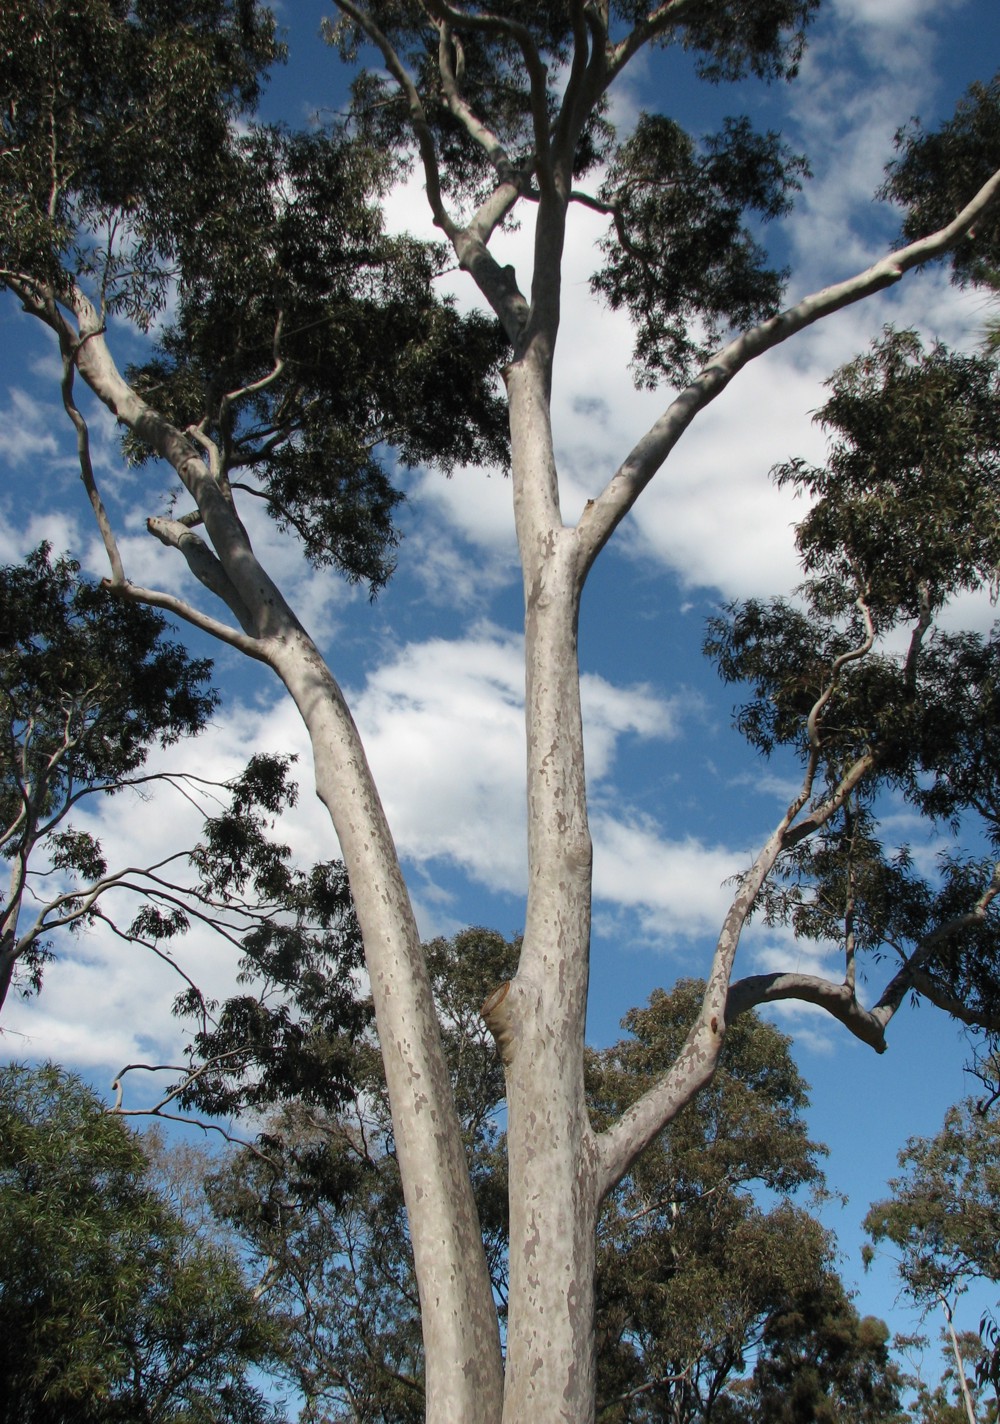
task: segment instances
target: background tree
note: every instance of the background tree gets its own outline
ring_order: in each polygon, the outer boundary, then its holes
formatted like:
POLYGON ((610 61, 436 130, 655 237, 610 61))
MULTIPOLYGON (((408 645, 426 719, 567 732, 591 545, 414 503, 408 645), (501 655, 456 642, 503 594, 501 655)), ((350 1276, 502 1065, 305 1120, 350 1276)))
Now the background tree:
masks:
POLYGON ((120 601, 96 584, 80 579, 78 566, 66 557, 53 561, 48 546, 40 546, 23 565, 0 568, 0 712, 4 733, 0 755, 0 852, 11 868, 0 921, 0 1005, 18 974, 25 989, 40 988, 42 967, 49 953, 47 938, 56 929, 97 915, 100 896, 113 884, 127 881, 129 872, 109 878, 100 845, 91 834, 74 829, 69 818, 93 796, 113 794, 157 779, 143 772, 151 751, 202 731, 218 699, 208 685, 210 666, 165 637, 166 621, 152 610, 120 601))
MULTIPOLYGON (((854 913, 848 908, 844 981, 791 974, 730 982, 742 927, 782 860, 794 875, 811 839, 830 850, 853 905, 852 829, 916 754, 919 738, 882 740, 883 718, 838 720, 843 687, 851 709, 874 668, 907 713, 910 687, 940 601, 984 581, 994 473, 976 399, 958 452, 931 446, 906 468, 921 489, 944 452, 947 474, 984 464, 984 518, 960 520, 972 543, 911 570, 899 555, 886 559, 886 583, 870 593, 852 571, 859 535, 835 495, 824 504, 846 546, 820 545, 815 607, 831 582, 826 644, 806 640, 805 699, 784 698, 788 739, 804 760, 802 786, 737 885, 707 973, 703 1004, 679 1054, 640 1098, 599 1131, 590 1120, 584 1078, 592 871, 577 650, 581 594, 592 566, 687 429, 748 363, 825 316, 897 282, 910 270, 961 247, 996 199, 1000 173, 971 186, 941 224, 856 274, 782 308, 782 282, 750 227, 782 213, 805 169, 779 138, 736 121, 700 139, 660 112, 641 115, 631 135, 613 132, 608 97, 641 51, 674 45, 707 81, 793 77, 816 0, 767 0, 757 5, 668 0, 650 10, 628 3, 457 10, 443 0, 401 5, 340 0, 331 36, 351 63, 377 56, 380 70, 358 69, 348 121, 315 146, 353 185, 335 208, 323 179, 318 273, 282 244, 287 215, 314 210, 286 142, 236 127, 275 48, 269 24, 251 7, 194 0, 181 8, 25 5, 0 21, 7 231, 3 280, 25 309, 53 331, 63 360, 63 395, 120 597, 162 606, 272 669, 292 694, 313 742, 318 793, 331 812, 362 928, 420 1296, 430 1420, 592 1419, 596 1381, 594 1295, 598 1212, 662 1129, 712 1079, 728 1028, 753 1004, 789 994, 822 1005, 875 1049, 908 989, 995 1029, 989 945, 996 884, 979 865, 948 871, 926 919, 894 938, 900 963, 873 1011, 857 1000, 854 913), (485 1004, 507 1076, 510 1255, 505 1368, 487 1253, 416 921, 365 753, 335 677, 256 555, 241 511, 256 497, 316 555, 376 584, 385 576, 392 498, 365 456, 388 437, 405 456, 443 462, 496 446, 496 407, 489 382, 504 344, 513 500, 525 597, 529 889, 518 969, 485 1004), (561 263, 568 213, 577 201, 609 215, 608 249, 594 285, 635 319, 637 367, 648 382, 680 386, 572 527, 563 520, 549 401, 559 334, 561 263), (85 421, 72 396, 77 377, 180 484, 182 503, 167 516, 156 502, 147 525, 227 612, 130 582, 91 471, 85 421), (383 232, 377 206, 385 179, 416 156, 436 226, 496 320, 460 322, 427 292, 434 261, 424 249, 408 263, 383 232), (113 357, 109 312, 147 320, 172 272, 183 277, 179 320, 161 335, 158 370, 123 375, 113 357), (284 308, 316 279, 326 331, 329 366, 356 358, 354 382, 340 403, 287 341, 284 308), (401 316, 401 340, 351 351, 353 292, 342 303, 336 274, 351 266, 365 273, 364 330, 389 330, 382 309, 401 316), (496 260, 488 244, 505 222, 526 212, 535 220, 532 270, 521 274, 496 260), (362 479, 338 533, 342 478, 312 479, 345 452, 362 479), (912 650, 900 664, 874 650, 876 637, 907 626, 912 650), (267 351, 241 344, 242 310, 266 313, 267 351), (313 391, 330 419, 309 427, 313 391), (259 264, 239 265, 250 230, 259 264)), ((736 678, 757 673, 719 633, 719 650, 736 678)), ((824 874, 818 858, 800 877, 814 887, 824 874)))
POLYGON ((741 1394, 734 1414, 722 1413, 719 1417, 753 1421, 758 1424, 805 1424, 809 1421, 883 1421, 887 1424, 904 1424, 900 1395, 907 1380, 889 1354, 889 1333, 883 1321, 870 1316, 860 1317, 836 1275, 828 1271, 819 1290, 806 1284, 771 1323, 766 1350, 761 1353, 746 1391, 741 1394))
POLYGON ((1 1418, 10 1424, 44 1424, 48 1421, 147 1421, 151 1424, 259 1423, 283 1417, 250 1379, 251 1370, 271 1367, 281 1338, 260 1299, 248 1288, 235 1257, 193 1234, 150 1183, 150 1166, 139 1139, 79 1080, 50 1065, 35 1070, 15 1065, 0 1073, 0 1311, 1 1418))
POLYGON ((974 1349, 960 1349, 959 1339, 970 1340, 967 1332, 960 1336, 952 1322, 958 1301, 974 1281, 1000 1281, 997 1247, 1000 1233, 1000 1129, 994 1113, 984 1111, 976 1101, 970 1098, 948 1111, 942 1130, 933 1139, 911 1139, 898 1158, 905 1175, 890 1182, 892 1196, 872 1206, 864 1225, 876 1246, 889 1241, 897 1252, 896 1263, 905 1294, 927 1314, 943 1307, 947 1321, 946 1335, 954 1379, 966 1360, 984 1385, 990 1379, 996 1388, 995 1352, 983 1349, 983 1342, 974 1336, 974 1349))
MULTIPOLYGON (((932 1387, 926 1383, 919 1370, 904 1377, 913 1394, 908 1417, 920 1424, 975 1424, 994 1424, 998 1416, 996 1398, 988 1396, 984 1382, 978 1378, 984 1355, 983 1341, 973 1332, 941 1331, 940 1342, 944 1366, 941 1379, 932 1387)), ((902 1346, 921 1349, 927 1344, 923 1336, 901 1342, 902 1346)))
MULTIPOLYGON (((0 854, 11 864, 7 895, 1 904, 0 1004, 12 983, 24 993, 38 991, 56 933, 99 924, 164 958, 188 983, 187 1007, 204 1018, 206 1001, 175 955, 178 940, 194 925, 223 937, 237 949, 257 952, 261 970, 306 935, 314 953, 348 973, 361 959, 356 938, 330 939, 330 927, 353 915, 342 869, 318 867, 308 876, 292 867, 289 848, 271 835, 272 822, 298 797, 288 758, 259 755, 225 785, 190 773, 147 770, 150 753, 202 731, 218 701, 208 683, 210 665, 166 638, 166 620, 154 610, 119 600, 42 545, 24 564, 0 568, 0 697, 6 733, 0 752, 0 854), (72 822, 95 798, 145 792, 166 783, 207 812, 197 843, 163 855, 156 864, 109 868, 100 840, 72 822), (343 945, 354 958, 336 957, 343 945)), ((336 1022, 356 1003, 347 986, 332 982, 326 1003, 310 1008, 336 1022)))
MULTIPOLYGON (((816 1359, 811 1397, 840 1398, 857 1419, 894 1419, 898 1383, 885 1349, 886 1332, 860 1321, 833 1268, 831 1241, 818 1222, 789 1199, 803 1186, 821 1186, 820 1149, 807 1138, 802 1115, 808 1098, 784 1036, 749 1013, 735 1024, 721 1068, 697 1108, 680 1115, 606 1206, 599 1229, 598 1285, 599 1405, 601 1418, 616 1421, 729 1419, 737 1405, 752 1419, 766 1419, 769 1399, 788 1383, 762 1385, 760 1405, 733 1391, 755 1364, 776 1371, 811 1349, 816 1359)), ((217 1008, 215 1027, 197 1036, 181 1098, 189 1109, 270 1114, 257 1151, 244 1153, 211 1184, 216 1208, 247 1245, 268 1299, 289 1326, 294 1383, 304 1399, 302 1420, 422 1420, 424 1366, 413 1264, 381 1062, 369 1036, 319 1022, 313 1004, 325 1002, 338 971, 304 944, 281 960, 284 978, 217 1008), (350 1059, 352 1087, 324 1066, 350 1059)), ((506 1165, 503 1138, 503 1074, 476 1004, 483 967, 500 976, 516 962, 519 943, 475 928, 425 946, 500 1310, 509 1290, 506 1165)), ((661 1061, 679 1046, 696 1015, 703 986, 688 980, 626 1019, 627 1038, 588 1059, 588 1091, 598 1120, 636 1100, 661 1061)), ((247 958, 257 977, 263 966, 255 950, 247 958)), ((345 920, 340 933, 357 938, 357 928, 345 920)))

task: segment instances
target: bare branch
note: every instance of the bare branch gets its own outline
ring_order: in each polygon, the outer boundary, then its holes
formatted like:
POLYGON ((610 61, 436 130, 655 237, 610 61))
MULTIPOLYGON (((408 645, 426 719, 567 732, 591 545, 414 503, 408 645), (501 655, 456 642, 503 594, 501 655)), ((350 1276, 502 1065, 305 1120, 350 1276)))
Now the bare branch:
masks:
POLYGON ((232 1145, 244 1148, 260 1160, 272 1166, 279 1166, 274 1158, 263 1151, 256 1143, 237 1136, 219 1124, 202 1119, 165 1111, 166 1107, 192 1082, 201 1074, 201 1069, 191 1072, 185 1067, 167 1064, 132 1063, 124 1066, 111 1084, 112 1090, 115 1094, 115 1101, 109 1112, 113 1115, 125 1118, 137 1116, 152 1117, 196 1127, 205 1133, 216 1132, 232 1145), (126 1109, 122 1106, 123 1096, 122 1080, 128 1073, 137 1070, 153 1072, 167 1071, 188 1073, 188 1080, 171 1090, 156 1104, 149 1108, 139 1109, 126 1109))
POLYGON ((816 322, 899 281, 907 271, 945 254, 961 240, 1000 195, 1000 171, 996 172, 949 225, 886 256, 861 273, 812 294, 781 313, 741 334, 713 357, 696 379, 678 396, 633 449, 601 494, 587 505, 576 529, 581 548, 581 579, 695 417, 722 392, 737 373, 755 359, 816 322))
POLYGON ((903 966, 894 977, 873 1009, 867 1010, 859 1003, 850 977, 842 984, 799 973, 776 973, 746 977, 731 986, 726 1010, 727 1023, 756 1005, 783 1000, 794 1000, 817 1005, 844 1024, 854 1035, 880 1053, 886 1050, 885 1029, 908 991, 918 992, 963 1022, 975 1027, 995 1029, 1000 1026, 1000 1018, 971 1010, 958 999, 939 986, 926 972, 926 966, 944 942, 981 923, 1000 890, 1000 868, 998 864, 987 887, 969 912, 955 917, 922 938, 903 966))
POLYGON ((741 1014, 761 1004, 790 999, 819 1006, 838 1020, 858 1038, 880 1054, 886 1051, 884 1024, 858 1002, 852 985, 847 982, 840 984, 807 974, 781 972, 747 977, 735 982, 730 988, 726 1011, 727 1026, 741 1014))
POLYGON ((400 87, 407 101, 411 126, 416 138, 424 170, 427 195, 435 223, 453 241, 457 230, 456 225, 445 209, 441 191, 439 170, 434 139, 419 92, 389 40, 366 12, 352 0, 334 0, 338 7, 358 25, 381 52, 387 68, 400 87))
POLYGON ((114 533, 96 482, 90 452, 89 429, 73 398, 73 386, 75 370, 75 350, 63 349, 63 376, 61 386, 64 407, 76 430, 77 448, 81 477, 97 522, 112 571, 114 582, 125 582, 124 568, 114 533))

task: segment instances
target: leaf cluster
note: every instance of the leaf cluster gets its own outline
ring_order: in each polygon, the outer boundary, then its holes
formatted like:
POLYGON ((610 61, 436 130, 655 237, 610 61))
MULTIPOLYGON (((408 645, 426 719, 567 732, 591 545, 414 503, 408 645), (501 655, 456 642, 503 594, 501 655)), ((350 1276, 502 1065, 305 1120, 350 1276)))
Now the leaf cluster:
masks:
POLYGON ((157 611, 119 599, 103 586, 78 577, 79 565, 67 558, 52 559, 50 547, 42 544, 22 564, 0 568, 0 690, 7 733, 3 763, 3 820, 17 816, 24 786, 46 782, 50 805, 72 785, 115 782, 140 769, 153 745, 168 746, 203 729, 216 704, 216 694, 207 687, 211 663, 193 658, 180 645, 165 638, 167 622, 157 611))
POLYGON ((872 1316, 860 1317, 837 1277, 826 1277, 819 1288, 808 1284, 791 1306, 772 1321, 770 1350, 756 1366, 746 1400, 747 1408, 736 1413, 734 1418, 766 1421, 770 1424, 860 1424, 864 1423, 902 1424, 907 1417, 900 1406, 904 1379, 889 1353, 889 1332, 884 1322, 872 1316))
POLYGON ((652 387, 665 376, 677 384, 690 377, 695 362, 704 360, 728 328, 753 324, 774 314, 779 304, 786 274, 769 268, 766 254, 746 225, 747 214, 756 213, 766 222, 786 212, 808 169, 805 159, 792 153, 776 133, 756 134, 746 118, 728 119, 722 131, 698 144, 676 122, 661 115, 644 114, 629 139, 619 147, 599 195, 614 213, 615 229, 600 244, 608 261, 591 283, 615 310, 625 306, 636 323, 635 367, 638 376, 652 387))
POLYGON ((47 0, 29 0, 0 14, 0 207, 3 213, 0 275, 26 274, 64 293, 67 274, 95 276, 108 306, 145 325, 164 301, 166 284, 186 242, 215 204, 215 186, 234 122, 255 105, 267 68, 281 56, 270 12, 243 0, 47 0))
MULTIPOLYGON (((263 502, 280 526, 297 532, 310 559, 379 588, 392 572, 393 513, 402 498, 391 479, 391 465, 507 464, 507 434, 496 386, 505 347, 493 323, 474 313, 464 317, 432 291, 444 254, 435 245, 385 233, 377 200, 395 169, 385 155, 346 141, 342 133, 291 134, 259 127, 232 142, 224 205, 185 267, 174 319, 159 338, 154 359, 128 372, 135 387, 178 428, 194 427, 217 444, 232 485, 263 502)), ((125 435, 126 453, 141 464, 151 452, 133 435, 125 435)))
POLYGON ((820 613, 844 612, 862 594, 879 631, 918 616, 925 605, 935 612, 954 594, 992 584, 1000 557, 1000 369, 991 357, 953 353, 940 345, 925 353, 916 332, 887 330, 870 351, 844 366, 827 382, 832 394, 816 418, 831 438, 827 464, 816 469, 796 460, 773 471, 778 486, 790 486, 816 501, 798 526, 797 539, 812 605, 820 613))
MULTIPOLYGON (((889 166, 881 195, 907 210, 902 229, 904 239, 913 240, 950 222, 972 196, 996 171, 996 156, 1000 148, 1000 73, 988 82, 973 84, 957 106, 954 116, 933 132, 925 132, 916 118, 896 133, 895 145, 898 156, 889 166)), ((995 205, 951 253, 953 275, 960 285, 995 285, 995 274, 1000 268, 1000 207, 995 205)))
POLYGON ((941 1130, 932 1138, 911 1138, 898 1156, 903 1175, 890 1181, 891 1197, 873 1205, 865 1220, 865 1228, 876 1245, 889 1241, 898 1253, 897 1266, 906 1293, 918 1306, 936 1305, 941 1296, 951 1299, 975 1278, 993 1282, 1000 1280, 997 1242, 1000 1238, 1000 1126, 994 1113, 983 1113, 971 1098, 948 1110, 941 1130))

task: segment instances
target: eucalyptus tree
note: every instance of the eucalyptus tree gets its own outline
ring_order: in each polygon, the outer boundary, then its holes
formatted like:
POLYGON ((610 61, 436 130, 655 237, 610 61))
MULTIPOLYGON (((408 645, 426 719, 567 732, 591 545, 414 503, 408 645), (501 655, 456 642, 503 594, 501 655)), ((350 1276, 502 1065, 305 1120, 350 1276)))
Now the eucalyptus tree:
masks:
MULTIPOLYGON (((818 1221, 793 1200, 803 1188, 822 1188, 821 1149, 807 1137, 803 1115, 808 1097, 785 1036, 750 1012, 734 1023, 717 1075, 700 1099, 675 1119, 604 1205, 599 1223, 597 1276, 598 1410, 610 1424, 766 1418, 798 1359, 797 1414, 821 1397, 870 1420, 894 1420, 899 1383, 879 1322, 861 1322, 834 1269, 832 1243, 818 1221)), ((339 926, 340 959, 315 954, 310 940, 288 943, 279 957, 248 948, 246 991, 217 1007, 211 1029, 197 1033, 178 1098, 195 1111, 267 1114, 260 1138, 210 1180, 214 1209, 242 1240, 270 1306, 287 1325, 289 1374, 302 1400, 302 1424, 332 1416, 354 1423, 423 1420, 425 1371, 411 1246, 381 1062, 362 1023, 337 1022, 315 1009, 337 1000, 357 929, 348 916, 339 926)), ((503 1136, 504 1075, 478 1010, 482 975, 513 973, 520 945, 482 928, 425 946, 495 1294, 503 1317, 509 1292, 507 1175, 503 1136)), ((703 985, 687 980, 628 1015, 622 1040, 587 1057, 587 1091, 595 1121, 604 1121, 637 1099, 684 1039, 698 1012, 703 985)))
POLYGON ((0 1355, 3 1374, 0 1417, 7 1424, 55 1424, 143 1420, 155 1424, 276 1424, 285 1414, 262 1394, 256 1370, 272 1368, 282 1340, 277 1325, 245 1280, 236 1257, 194 1233, 156 1186, 140 1140, 82 1081, 50 1065, 33 1068, 9 1064, 0 1074, 0 1216, 4 1245, 0 1258, 0 1355))
MULTIPOLYGON (((873 654, 877 638, 907 626, 911 650, 887 689, 908 699, 940 598, 981 581, 989 539, 974 537, 968 558, 956 544, 950 574, 890 560, 890 588, 875 595, 831 547, 815 554, 819 604, 829 576, 831 629, 805 677, 806 699, 785 704, 803 765, 802 786, 738 884, 707 971, 703 1005, 682 1049, 642 1097, 598 1130, 587 1111, 584 1042, 591 918, 591 864, 577 654, 579 603, 590 569, 687 430, 749 363, 828 315, 895 284, 920 264, 996 240, 997 154, 980 154, 957 204, 858 274, 788 302, 749 221, 780 218, 806 173, 803 160, 741 119, 700 140, 662 112, 643 114, 627 135, 612 128, 609 98, 643 52, 675 46, 706 81, 793 78, 817 0, 666 0, 650 9, 631 3, 456 8, 446 0, 338 0, 329 35, 357 71, 345 127, 302 137, 240 125, 276 44, 263 14, 228 2, 34 4, 0 16, 5 225, 0 267, 5 285, 59 343, 64 400, 120 597, 161 606, 273 670, 295 701, 314 744, 317 793, 329 810, 352 885, 370 977, 419 1286, 430 1420, 591 1419, 595 1395, 594 1289, 598 1210, 669 1121, 713 1077, 727 1028, 741 1010, 782 995, 818 1002, 879 1051, 891 1016, 910 988, 995 1027, 986 978, 966 1003, 962 947, 981 944, 999 884, 974 870, 946 875, 948 892, 894 944, 901 962, 874 1010, 860 1004, 849 894, 844 981, 820 981, 797 973, 731 982, 740 933, 775 870, 838 824, 866 829, 867 789, 900 776, 901 738, 884 738, 887 720, 833 716, 856 670, 892 666, 873 654), (519 967, 484 1004, 506 1073, 511 1246, 505 1362, 484 1246, 415 918, 378 792, 336 676, 254 551, 242 513, 257 500, 311 555, 377 587, 391 566, 393 490, 380 456, 442 464, 497 453, 502 436, 491 378, 503 360, 513 501, 524 586, 529 886, 519 967), (574 526, 563 519, 549 402, 559 338, 561 264, 568 214, 577 203, 608 215, 608 236, 594 290, 635 319, 637 369, 665 392, 663 414, 638 439, 574 526), (166 510, 151 493, 149 533, 182 556, 210 604, 132 581, 96 483, 75 384, 87 386, 125 428, 131 457, 157 456, 153 489, 169 474, 181 505, 166 510), (377 205, 386 183, 415 160, 443 243, 481 296, 487 316, 462 318, 430 291, 442 251, 384 235, 377 205), (177 272, 180 298, 153 365, 129 374, 116 362, 113 314, 146 323, 177 272), (534 224, 530 271, 502 266, 489 247, 501 226, 525 214, 534 224)), ((958 441, 992 500, 992 448, 974 421, 958 441)), ((906 467, 919 491, 940 451, 931 438, 906 467)), ((814 864, 798 889, 808 899, 823 877, 814 864)))
POLYGON ((925 1313, 943 1308, 946 1324, 947 1349, 953 1354, 956 1375, 969 1399, 962 1357, 973 1359, 980 1384, 998 1382, 996 1327, 987 1316, 983 1321, 984 1344, 977 1340, 973 1352, 959 1350, 960 1336, 953 1322, 959 1300, 974 1282, 1000 1282, 997 1242, 1000 1238, 1000 1124, 995 1115, 970 1098, 949 1110, 940 1131, 932 1138, 911 1139, 898 1156, 903 1175, 890 1181, 891 1197, 872 1205, 864 1224, 875 1245, 888 1242, 897 1253, 896 1262, 905 1295, 925 1313))

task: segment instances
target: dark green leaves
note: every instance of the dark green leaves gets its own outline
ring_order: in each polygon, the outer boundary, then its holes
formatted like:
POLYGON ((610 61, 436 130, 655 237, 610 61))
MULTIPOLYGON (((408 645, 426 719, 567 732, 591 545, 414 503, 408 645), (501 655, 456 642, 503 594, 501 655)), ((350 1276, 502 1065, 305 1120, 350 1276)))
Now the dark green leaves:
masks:
POLYGON ((616 233, 602 244, 608 263, 592 282, 614 308, 627 307, 637 324, 636 372, 651 385, 664 376, 678 383, 689 377, 693 363, 706 357, 727 328, 750 325, 773 314, 780 299, 784 275, 767 267, 766 255, 745 225, 745 215, 754 212, 766 221, 785 212, 808 169, 804 160, 792 154, 775 133, 755 134, 746 119, 728 120, 722 133, 708 138, 699 148, 679 125, 662 116, 644 115, 632 136, 619 150, 600 195, 614 213, 616 233))
MULTIPOLYGON (((694 50, 698 54, 697 73, 711 82, 733 81, 749 73, 764 79, 795 77, 804 47, 805 31, 819 7, 820 0, 764 0, 760 3, 744 0, 731 0, 731 3, 695 5, 687 8, 678 30, 685 48, 694 50)), ((637 19, 644 18, 647 8, 633 2, 621 8, 637 19)))
POLYGON ((72 790, 96 782, 114 783, 139 769, 153 745, 167 745, 198 731, 209 718, 217 697, 206 686, 211 664, 191 658, 182 647, 165 639, 166 622, 158 612, 118 599, 102 587, 78 578, 78 565, 64 558, 53 562, 44 544, 21 565, 0 569, 0 697, 7 732, 2 757, 2 815, 5 825, 15 818, 25 794, 33 800, 33 817, 40 820, 72 790))
POLYGON ((799 526, 797 538, 814 603, 825 610, 842 612, 862 591, 880 629, 901 618, 916 618, 925 602, 934 611, 957 592, 992 583, 1000 563, 1000 371, 992 358, 951 353, 941 346, 925 353, 915 332, 888 332, 869 352, 841 369, 828 383, 833 393, 817 418, 833 439, 827 465, 816 470, 795 461, 775 471, 778 483, 794 485, 818 500, 799 526))
MULTIPOLYGON (((385 160, 332 134, 293 135, 260 129, 239 141, 234 151, 226 219, 192 256, 189 279, 179 293, 177 318, 162 336, 155 360, 129 373, 137 388, 178 427, 197 425, 218 444, 238 495, 260 497, 280 526, 296 533, 313 563, 332 566, 378 590, 391 574, 395 541, 393 515, 401 497, 391 480, 392 464, 506 463, 506 416, 496 389, 505 346, 494 324, 475 314, 465 317, 434 296, 432 282, 443 256, 435 246, 385 234, 376 198, 392 170, 385 160)), ((126 436, 126 447, 134 460, 144 460, 145 448, 126 436)))
POLYGON ((156 1424, 262 1424, 279 1416, 247 1376, 248 1369, 273 1362, 278 1336, 262 1305, 247 1289, 235 1260, 219 1248, 193 1236, 152 1183, 149 1161, 136 1138, 81 1081, 49 1065, 34 1070, 15 1065, 0 1074, 0 1373, 0 1421, 4 1424, 127 1424, 140 1419, 156 1424))
POLYGON ((230 123, 256 101, 263 71, 279 54, 269 13, 241 0, 185 0, 171 4, 92 0, 82 4, 33 2, 5 8, 0 16, 0 203, 4 217, 0 267, 65 288, 63 269, 93 276, 109 306, 144 324, 161 304, 165 282, 190 232, 212 208, 218 170, 229 144, 230 123))
MULTIPOLYGON (((897 133, 895 145, 900 156, 889 166, 883 195, 908 211, 903 224, 903 237, 912 240, 947 225, 997 169, 1000 153, 1000 74, 987 83, 973 85, 958 106, 955 115, 938 130, 925 134, 916 119, 897 133)), ((951 260, 956 279, 963 285, 968 282, 994 284, 1000 267, 1000 205, 995 205, 953 251, 951 260)))

